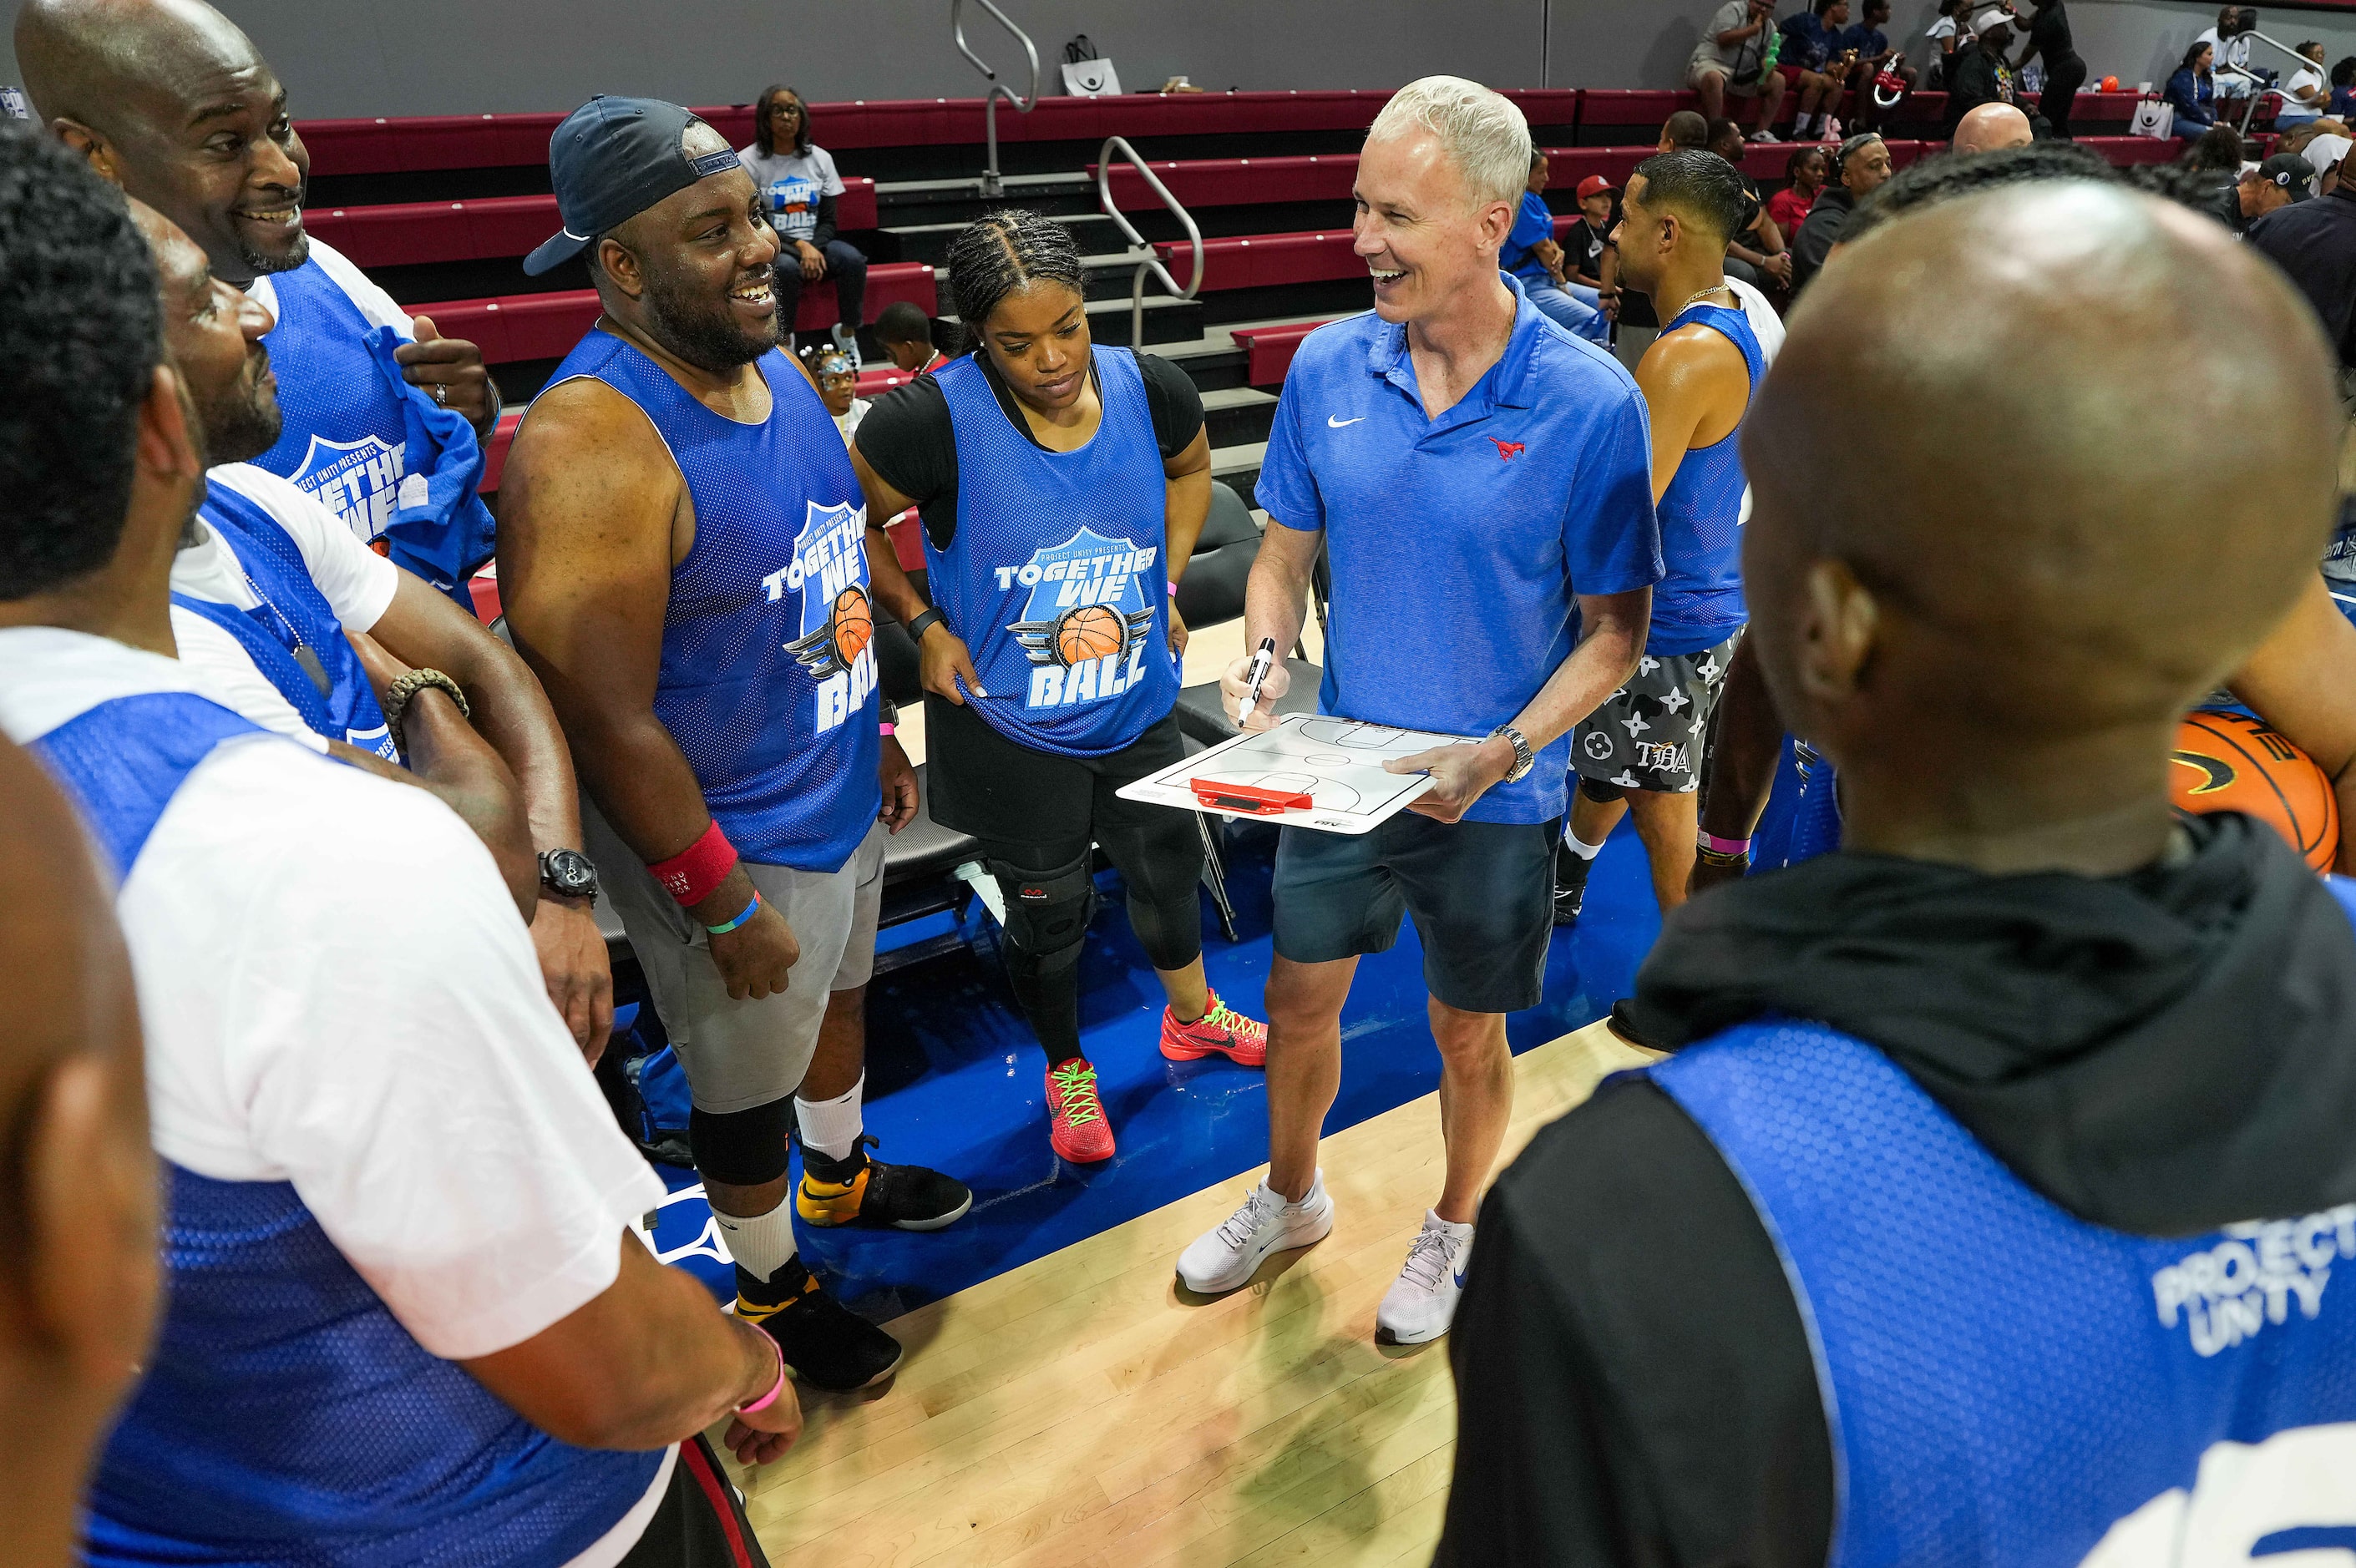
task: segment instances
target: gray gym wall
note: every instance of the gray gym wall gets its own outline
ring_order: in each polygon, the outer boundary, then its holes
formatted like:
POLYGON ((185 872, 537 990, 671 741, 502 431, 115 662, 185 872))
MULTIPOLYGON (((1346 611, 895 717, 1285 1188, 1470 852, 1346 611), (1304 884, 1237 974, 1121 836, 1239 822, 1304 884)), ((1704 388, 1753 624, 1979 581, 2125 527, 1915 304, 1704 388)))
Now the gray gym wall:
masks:
MULTIPOLYGON (((769 80, 789 80, 815 100, 976 94, 980 80, 951 47, 944 0, 218 0, 272 58, 301 116, 324 117, 565 110, 596 91, 637 92, 695 103, 747 101, 769 80)), ((1500 86, 1675 87, 1713 0, 1001 0, 1040 46, 1044 91, 1059 91, 1054 67, 1071 35, 1087 32, 1135 91, 1183 72, 1204 89, 1389 88, 1428 72, 1451 71, 1500 86)), ((2190 0, 2069 0, 2077 45, 2095 75, 2161 81, 2216 8, 2190 0)), ((2322 38, 2332 60, 2356 50, 2356 15, 2277 9, 2260 3, 2263 29, 2288 43, 2322 38)), ((967 36, 984 57, 1007 70, 1021 53, 978 5, 968 5, 967 36)), ((1919 60, 1922 33, 1936 11, 1930 0, 1897 0, 1892 31, 1919 60)), ((0 34, 0 83, 18 80, 14 55, 0 34)), ((0 0, 0 15, 11 27, 19 0, 0 0)))

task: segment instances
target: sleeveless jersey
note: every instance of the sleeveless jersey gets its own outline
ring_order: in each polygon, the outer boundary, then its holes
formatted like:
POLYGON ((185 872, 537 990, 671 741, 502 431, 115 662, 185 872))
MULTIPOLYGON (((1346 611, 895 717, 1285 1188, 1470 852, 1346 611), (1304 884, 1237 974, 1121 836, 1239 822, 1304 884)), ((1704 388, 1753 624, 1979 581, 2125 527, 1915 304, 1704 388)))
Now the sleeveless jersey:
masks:
POLYGON ((397 763, 401 760, 369 680, 332 608, 312 581, 297 546, 261 507, 223 483, 211 485, 198 516, 229 544, 262 603, 251 610, 175 592, 173 602, 223 628, 239 641, 258 667, 315 732, 397 763))
POLYGON ((641 407, 667 445, 689 488, 696 520, 692 548, 672 571, 654 709, 694 772, 710 812, 744 859, 818 872, 840 869, 880 816, 878 705, 863 498, 845 446, 814 389, 774 349, 757 362, 773 397, 770 416, 762 425, 741 424, 704 407, 643 353, 612 334, 593 330, 561 365, 550 386, 583 376, 604 381, 641 407))
POLYGON ((1180 677, 1168 645, 1165 480, 1141 374, 1130 350, 1099 347, 1093 351, 1103 407, 1098 431, 1073 453, 1047 452, 1011 423, 975 358, 966 356, 932 372, 950 408, 958 453, 958 524, 947 551, 924 537, 930 595, 969 650, 988 696, 970 704, 985 722, 1018 743, 1066 756, 1100 756, 1130 745, 1174 707, 1180 677))
MULTIPOLYGON (((1740 421, 1732 431, 1709 447, 1687 451, 1656 507, 1665 576, 1655 590, 1646 651, 1656 656, 1690 655, 1716 645, 1740 628, 1746 619, 1740 565, 1740 528, 1747 485, 1740 453, 1740 421)), ((1664 333, 1696 324, 1720 333, 1739 348, 1745 360, 1753 396, 1766 367, 1761 346, 1741 309, 1705 305, 1688 307, 1662 329, 1664 333)))
MULTIPOLYGON (((92 1480, 84 1550, 93 1565, 221 1563, 301 1565, 405 1562, 556 1568, 607 1533, 649 1488, 663 1455, 578 1450, 537 1432, 459 1367, 423 1351, 336 1250, 289 1183, 216 1181, 166 1163, 171 1189, 161 1239, 169 1284, 158 1341, 135 1395, 117 1424, 92 1480)), ((31 749, 74 800, 82 819, 125 878, 179 786, 220 742, 265 732, 226 709, 190 694, 167 691, 103 701, 33 742, 31 749)))
POLYGON ((468 421, 403 379, 390 354, 402 336, 370 319, 317 253, 299 269, 266 276, 267 288, 254 291, 276 313, 277 323, 263 340, 276 375, 284 423, 281 438, 255 464, 293 482, 350 525, 356 536, 454 597, 471 613, 465 579, 491 554, 495 525, 476 487, 484 458, 468 421))
POLYGON ((2141 1568, 2141 1564, 2268 1561, 2264 1552, 2346 1544, 2350 1476, 2356 1475, 2356 1291, 2344 1278, 2356 1253, 2356 1206, 2251 1221, 2186 1240, 2130 1235, 2081 1221, 2029 1189, 1879 1050, 1821 1025, 1778 1019, 1741 1025, 1646 1071, 1703 1130, 1742 1183, 1778 1250, 1809 1337, 1835 1459, 1834 1568, 2141 1568))
POLYGON ((2328 591, 2343 616, 2356 623, 2356 509, 2343 503, 2340 519, 2321 560, 2320 570, 2328 591))

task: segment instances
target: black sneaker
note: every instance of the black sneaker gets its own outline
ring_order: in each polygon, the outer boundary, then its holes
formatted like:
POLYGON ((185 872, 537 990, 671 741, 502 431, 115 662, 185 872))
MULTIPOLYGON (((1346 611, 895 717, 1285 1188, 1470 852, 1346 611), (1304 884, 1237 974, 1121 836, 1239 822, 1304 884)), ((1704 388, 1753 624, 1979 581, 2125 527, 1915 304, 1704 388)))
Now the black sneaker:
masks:
POLYGON ((1558 845, 1554 857, 1553 924, 1558 927, 1574 927, 1582 912, 1584 892, 1593 863, 1593 858, 1577 856, 1565 845, 1558 845))
POLYGON ((831 1160, 803 1147, 804 1173, 796 1193, 797 1214, 806 1222, 821 1228, 855 1224, 923 1232, 943 1229, 965 1215, 971 1207, 972 1194, 962 1182, 926 1168, 888 1164, 870 1159, 866 1150, 879 1142, 871 1135, 862 1136, 846 1159, 831 1160))
POLYGON ((905 1353, 900 1344, 883 1329, 851 1313, 829 1295, 797 1255, 764 1283, 738 1266, 736 1316, 765 1329, 778 1343, 784 1361, 799 1381, 820 1391, 849 1392, 878 1384, 893 1373, 905 1353))

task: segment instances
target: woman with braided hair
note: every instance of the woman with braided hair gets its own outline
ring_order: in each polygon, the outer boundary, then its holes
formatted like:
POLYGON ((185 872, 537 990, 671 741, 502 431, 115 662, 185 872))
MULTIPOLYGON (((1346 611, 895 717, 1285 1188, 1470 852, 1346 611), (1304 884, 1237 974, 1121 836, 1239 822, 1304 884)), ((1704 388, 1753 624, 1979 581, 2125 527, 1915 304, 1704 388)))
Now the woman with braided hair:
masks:
POLYGON ((1199 394, 1183 373, 1158 357, 1091 346, 1079 254, 1066 226, 1029 211, 1001 210, 969 226, 950 246, 947 269, 968 352, 875 401, 857 432, 852 456, 873 520, 918 508, 931 603, 893 564, 890 549, 870 547, 878 600, 906 626, 921 648, 934 819, 978 838, 1006 898, 1006 954, 1011 983, 1047 1055, 1046 1097, 1054 1151, 1075 1163, 1109 1159, 1116 1147, 1078 1032, 1078 961, 1093 905, 1092 848, 1100 844, 1127 883, 1129 919, 1168 997, 1160 1050, 1176 1061, 1218 1053, 1248 1066, 1265 1062, 1265 1025, 1232 1011, 1208 987, 1201 955, 1200 839, 1184 814, 1118 798, 1118 788, 1179 761, 1184 751, 1173 712, 1186 631, 1172 599, 1209 509, 1211 464, 1199 394))

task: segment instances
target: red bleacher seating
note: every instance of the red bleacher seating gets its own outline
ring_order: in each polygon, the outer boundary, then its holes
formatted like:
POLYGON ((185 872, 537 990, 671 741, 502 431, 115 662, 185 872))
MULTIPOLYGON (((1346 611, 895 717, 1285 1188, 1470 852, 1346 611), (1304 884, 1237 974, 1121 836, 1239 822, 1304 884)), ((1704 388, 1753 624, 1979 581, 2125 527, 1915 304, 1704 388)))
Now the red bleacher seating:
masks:
MULTIPOLYGON (((553 196, 528 196, 443 202, 418 202, 305 210, 305 229, 364 268, 397 265, 522 257, 557 230, 561 220, 553 196)), ((879 226, 873 180, 845 178, 845 193, 838 201, 838 227, 845 230, 871 229, 879 226)))
POLYGON ((882 366, 863 368, 858 373, 855 382, 855 397, 872 400, 893 389, 916 379, 916 373, 900 370, 896 366, 887 363, 882 366))
POLYGON ((2186 141, 2123 135, 2101 137, 2080 136, 2075 138, 2076 144, 2096 153, 2115 166, 2170 163, 2182 155, 2189 144, 2186 141))
MULTIPOLYGON (((1204 240, 1203 292, 1335 280, 1365 275, 1365 262, 1353 252, 1353 233, 1347 227, 1333 230, 1204 240)), ((1160 242, 1154 247, 1167 267, 1191 266, 1191 246, 1183 242, 1160 242)))
POLYGON ((1324 322, 1316 322, 1269 327, 1235 330, 1231 335, 1236 342, 1246 349, 1248 357, 1247 380, 1254 387, 1280 386, 1301 341, 1324 322))
MULTIPOLYGON (((506 458, 515 432, 527 411, 523 409, 506 409, 500 415, 492 436, 486 444, 486 460, 484 475, 478 487, 479 492, 489 494, 498 490, 506 458)), ((480 611, 481 590, 476 589, 477 607, 480 611)), ((486 623, 497 616, 495 608, 489 615, 484 616, 486 623)))
MULTIPOLYGON (((1317 155, 1151 162, 1150 168, 1180 203, 1191 208, 1351 198, 1357 164, 1355 153, 1317 155)), ((1109 183, 1115 202, 1126 209, 1152 208, 1159 202, 1133 165, 1116 164, 1109 183)), ((1098 170, 1092 163, 1087 171, 1092 177, 1098 170)))

